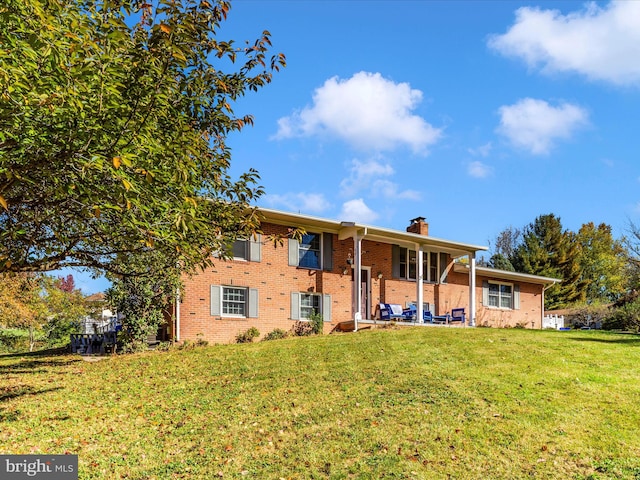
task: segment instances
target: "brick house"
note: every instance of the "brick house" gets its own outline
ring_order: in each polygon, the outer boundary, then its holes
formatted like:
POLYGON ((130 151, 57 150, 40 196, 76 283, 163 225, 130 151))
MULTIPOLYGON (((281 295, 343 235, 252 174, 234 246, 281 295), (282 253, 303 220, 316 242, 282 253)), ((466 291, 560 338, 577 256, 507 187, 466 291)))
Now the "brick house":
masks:
POLYGON ((486 247, 439 239, 428 235, 428 225, 422 217, 413 219, 406 232, 260 208, 263 218, 261 235, 233 244, 233 260, 217 261, 213 267, 190 277, 184 276, 185 294, 175 305, 169 331, 177 341, 202 339, 215 343, 232 343, 237 334, 255 326, 263 336, 276 328, 289 330, 296 321, 308 319, 314 311, 323 315, 325 333, 344 325, 357 329, 372 323, 379 323, 379 304, 415 305, 417 318, 423 318, 422 311, 427 310, 436 316, 447 315, 453 308, 465 308, 467 326, 482 325, 500 327, 521 325, 530 328, 542 328, 544 290, 558 281, 555 279, 498 270, 476 266, 476 252, 487 251, 486 247), (303 228, 306 232, 301 241, 285 238, 292 227, 303 228), (283 246, 268 240, 275 234, 285 237, 283 246))

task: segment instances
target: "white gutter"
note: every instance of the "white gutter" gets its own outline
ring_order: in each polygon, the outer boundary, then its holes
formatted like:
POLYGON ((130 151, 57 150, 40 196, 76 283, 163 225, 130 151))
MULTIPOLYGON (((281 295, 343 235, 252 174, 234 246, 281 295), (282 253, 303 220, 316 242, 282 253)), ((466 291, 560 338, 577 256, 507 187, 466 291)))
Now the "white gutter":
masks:
POLYGON ((180 302, 181 304, 180 296, 180 292, 178 288, 176 292, 175 309, 175 334, 174 336, 176 341, 180 341, 180 302))
POLYGON ((471 252, 469 255, 469 310, 469 317, 468 324, 471 328, 476 326, 476 259, 475 252, 471 252))

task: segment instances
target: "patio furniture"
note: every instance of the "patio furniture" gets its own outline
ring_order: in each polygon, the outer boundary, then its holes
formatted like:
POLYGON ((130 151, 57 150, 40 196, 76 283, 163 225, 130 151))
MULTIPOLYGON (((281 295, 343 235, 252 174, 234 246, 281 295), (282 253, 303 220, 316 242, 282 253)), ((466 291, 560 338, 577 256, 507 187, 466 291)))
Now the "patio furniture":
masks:
POLYGON ((451 310, 451 312, 450 321, 455 322, 453 321, 458 321, 462 323, 464 323, 466 319, 465 314, 464 308, 455 308, 451 310))
POLYGON ((401 319, 405 318, 403 315, 403 309, 401 305, 397 304, 392 304, 380 303, 379 306, 380 319, 383 320, 401 319))

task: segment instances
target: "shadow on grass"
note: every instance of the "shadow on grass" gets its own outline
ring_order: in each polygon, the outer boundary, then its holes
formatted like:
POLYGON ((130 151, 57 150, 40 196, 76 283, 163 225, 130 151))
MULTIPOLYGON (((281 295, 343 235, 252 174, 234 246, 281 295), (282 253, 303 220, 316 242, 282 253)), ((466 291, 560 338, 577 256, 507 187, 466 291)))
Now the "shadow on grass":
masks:
POLYGON ((68 355, 69 351, 68 347, 56 347, 58 348, 53 348, 35 351, 33 352, 26 352, 10 353, 0 354, 0 360, 7 358, 28 357, 28 358, 39 357, 46 357, 68 355))
POLYGON ((625 334, 625 337, 621 337, 619 333, 614 334, 612 333, 610 338, 600 336, 596 337, 591 337, 587 335, 578 337, 571 337, 570 340, 581 342, 591 342, 611 344, 618 344, 634 346, 640 346, 640 335, 636 334, 625 334))
POLYGON ((5 374, 28 374, 41 373, 45 372, 46 367, 64 367, 82 361, 79 357, 69 355, 67 349, 63 347, 61 348, 50 349, 33 352, 28 352, 5 354, 0 354, 0 375, 5 374))
POLYGON ((0 387, 0 402, 2 402, 13 399, 19 397, 29 395, 37 395, 63 389, 63 387, 54 387, 43 389, 38 390, 31 386, 27 385, 17 385, 13 386, 5 387, 0 387))

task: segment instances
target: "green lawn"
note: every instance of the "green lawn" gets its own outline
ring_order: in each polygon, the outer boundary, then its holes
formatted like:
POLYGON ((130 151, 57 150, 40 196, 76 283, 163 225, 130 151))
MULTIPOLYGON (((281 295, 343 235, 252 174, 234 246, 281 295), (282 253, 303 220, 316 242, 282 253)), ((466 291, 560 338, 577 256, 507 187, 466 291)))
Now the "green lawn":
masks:
POLYGON ((592 332, 567 332, 483 329, 410 328, 293 339, 111 357, 98 362, 85 362, 77 356, 0 356, 0 454, 67 453, 79 454, 80 478, 125 478, 129 479, 292 478, 420 479, 424 478, 491 479, 549 478, 596 479, 640 478, 640 337, 592 332))

